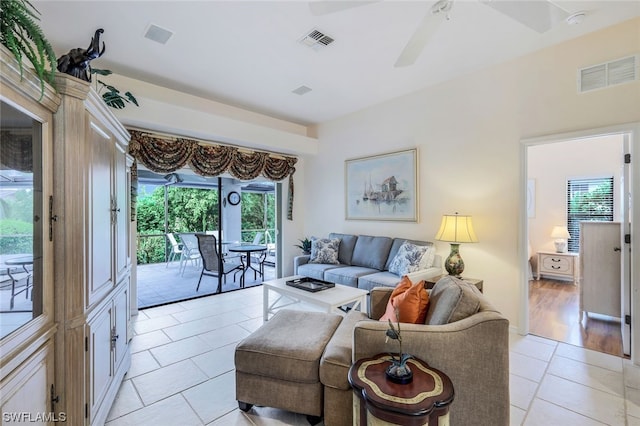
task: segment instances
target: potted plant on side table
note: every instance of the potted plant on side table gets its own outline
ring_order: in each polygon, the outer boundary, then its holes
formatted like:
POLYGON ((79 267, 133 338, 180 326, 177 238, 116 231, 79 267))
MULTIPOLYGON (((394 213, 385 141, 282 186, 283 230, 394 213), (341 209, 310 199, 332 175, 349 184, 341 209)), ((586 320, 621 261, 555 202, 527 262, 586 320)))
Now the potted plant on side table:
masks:
POLYGON ((303 254, 307 255, 311 254, 311 240, 308 238, 306 238, 302 240, 298 240, 302 243, 294 246, 300 248, 303 252, 303 254))

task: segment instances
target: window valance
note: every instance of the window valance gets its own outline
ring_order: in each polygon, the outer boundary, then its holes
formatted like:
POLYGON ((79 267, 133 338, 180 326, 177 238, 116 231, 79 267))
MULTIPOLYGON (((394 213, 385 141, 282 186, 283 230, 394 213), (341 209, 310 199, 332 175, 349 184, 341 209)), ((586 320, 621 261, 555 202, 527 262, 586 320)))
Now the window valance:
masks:
POLYGON ((251 180, 257 177, 262 176, 273 181, 279 181, 288 177, 288 200, 287 219, 292 220, 292 209, 294 193, 293 175, 298 158, 263 152, 247 150, 239 147, 205 143, 190 139, 180 137, 170 140, 145 132, 137 130, 129 130, 131 137, 129 152, 134 158, 152 171, 158 173, 170 173, 188 165, 197 174, 209 177, 218 176, 226 172, 241 180, 251 180))

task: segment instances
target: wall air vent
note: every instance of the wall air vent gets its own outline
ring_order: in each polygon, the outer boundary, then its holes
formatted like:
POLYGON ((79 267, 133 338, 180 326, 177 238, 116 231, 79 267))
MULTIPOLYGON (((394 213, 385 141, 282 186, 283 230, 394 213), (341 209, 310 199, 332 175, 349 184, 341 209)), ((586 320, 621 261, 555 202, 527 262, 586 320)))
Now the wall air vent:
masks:
POLYGON ((334 42, 333 38, 320 31, 316 29, 312 29, 299 40, 299 42, 317 51, 318 50, 325 47, 334 42))
POLYGON ((637 80, 639 73, 639 60, 640 54, 631 56, 612 61, 606 63, 584 68, 578 70, 578 92, 582 93, 611 86, 625 83, 637 80))

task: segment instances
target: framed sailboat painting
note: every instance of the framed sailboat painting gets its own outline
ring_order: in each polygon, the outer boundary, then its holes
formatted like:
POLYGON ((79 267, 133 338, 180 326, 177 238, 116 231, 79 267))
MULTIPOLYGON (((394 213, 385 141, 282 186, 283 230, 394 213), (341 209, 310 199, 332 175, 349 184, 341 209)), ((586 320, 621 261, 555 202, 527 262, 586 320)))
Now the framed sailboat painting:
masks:
POLYGON ((347 160, 345 162, 345 219, 352 220, 410 221, 415 223, 418 219, 417 148, 407 150, 347 160))

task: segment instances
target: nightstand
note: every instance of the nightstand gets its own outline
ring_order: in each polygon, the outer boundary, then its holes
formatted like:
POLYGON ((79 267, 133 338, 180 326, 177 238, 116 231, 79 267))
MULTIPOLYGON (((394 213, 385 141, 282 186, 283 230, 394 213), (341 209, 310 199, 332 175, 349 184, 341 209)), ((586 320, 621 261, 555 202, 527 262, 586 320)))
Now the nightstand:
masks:
POLYGON ((537 279, 540 279, 542 275, 557 278, 569 278, 573 281, 574 285, 578 284, 579 271, 578 264, 578 253, 559 253, 550 251, 548 252, 543 251, 538 252, 537 273, 537 279))

